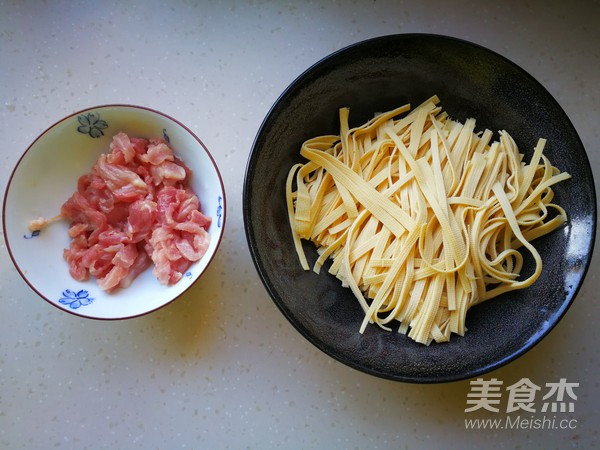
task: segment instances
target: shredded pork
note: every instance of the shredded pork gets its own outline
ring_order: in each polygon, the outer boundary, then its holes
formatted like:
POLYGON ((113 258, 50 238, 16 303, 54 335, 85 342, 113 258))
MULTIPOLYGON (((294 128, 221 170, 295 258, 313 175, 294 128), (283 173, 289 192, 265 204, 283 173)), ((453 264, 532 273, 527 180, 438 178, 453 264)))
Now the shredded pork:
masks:
POLYGON ((83 281, 95 276, 99 286, 106 291, 128 287, 136 276, 154 264, 153 273, 160 283, 168 285, 176 283, 194 262, 199 260, 206 253, 210 240, 207 230, 212 220, 202 213, 199 198, 187 184, 192 171, 174 154, 167 143, 161 139, 146 139, 130 137, 124 133, 118 133, 112 140, 109 153, 101 155, 89 173, 79 177, 77 191, 61 206, 61 215, 70 220, 69 234, 72 240, 69 249, 65 249, 64 256, 69 265, 70 274, 77 280, 83 281))

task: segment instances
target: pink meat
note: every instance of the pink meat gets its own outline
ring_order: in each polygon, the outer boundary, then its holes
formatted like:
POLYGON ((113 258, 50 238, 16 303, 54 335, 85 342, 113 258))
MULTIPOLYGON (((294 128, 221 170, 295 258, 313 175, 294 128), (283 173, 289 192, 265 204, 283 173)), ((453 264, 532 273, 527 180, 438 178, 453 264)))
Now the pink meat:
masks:
POLYGON ((113 137, 110 147, 111 153, 107 157, 107 161, 111 164, 127 164, 131 163, 136 155, 136 152, 129 137, 125 133, 121 132, 113 137))
POLYGON ((131 267, 136 259, 138 255, 138 250, 136 244, 125 244, 116 252, 111 262, 115 265, 121 266, 127 268, 131 267))
POLYGON ((181 234, 181 238, 175 242, 176 247, 184 258, 190 261, 197 261, 206 253, 209 243, 209 237, 207 231, 201 228, 198 233, 191 233, 187 232, 181 234))
POLYGON ((90 275, 97 278, 103 278, 111 270, 114 265, 112 261, 114 257, 115 251, 109 247, 105 247, 100 243, 95 244, 87 250, 82 259, 81 264, 88 269, 90 275))
POLYGON ((61 213, 71 221, 69 235, 72 239, 69 249, 65 249, 64 257, 68 264, 70 274, 77 280, 86 280, 91 276, 95 277, 99 286, 106 291, 128 287, 135 278, 154 263, 153 273, 162 284, 175 284, 195 261, 199 260, 206 253, 210 240, 207 230, 212 220, 201 212, 199 199, 187 184, 192 172, 173 152, 163 139, 146 139, 131 137, 119 132, 110 143, 110 152, 99 157, 91 172, 80 177, 76 192, 62 205, 61 213))
POLYGON ((111 247, 120 246, 128 242, 128 238, 125 232, 112 226, 108 226, 106 230, 102 232, 98 235, 98 243, 104 247, 111 247))
POLYGON ((136 153, 136 155, 142 155, 145 153, 147 148, 149 144, 149 142, 147 139, 143 138, 130 137, 130 141, 136 153))
POLYGON ((143 199, 145 200, 138 200, 129 206, 127 222, 125 230, 130 242, 136 243, 148 238, 151 233, 157 217, 157 205, 155 201, 143 199))
POLYGON ((140 177, 136 172, 125 166, 116 164, 108 163, 106 155, 101 155, 93 169, 103 180, 109 190, 118 201, 131 202, 144 197, 148 191, 146 183, 140 177))
POLYGON ((82 281, 89 279, 89 269, 82 264, 82 260, 88 248, 87 241, 84 235, 79 235, 71 241, 69 249, 64 249, 63 255, 68 264, 70 274, 75 280, 82 281))
POLYGON ((86 224, 82 223, 78 223, 73 225, 69 228, 68 234, 72 239, 86 232, 89 228, 90 227, 86 224))
POLYGON ((176 155, 174 155, 174 161, 179 165, 184 168, 184 169, 186 173, 186 179, 188 179, 191 177, 192 173, 191 169, 176 155))
POLYGON ((131 203, 116 202, 111 210, 107 214, 107 223, 117 228, 122 228, 126 224, 129 217, 129 210, 131 203))
POLYGON ((97 283, 100 288, 107 291, 110 291, 118 287, 120 282, 127 276, 128 272, 128 268, 121 266, 117 265, 113 265, 109 272, 105 276, 97 278, 97 283))
POLYGON ((146 153, 139 156, 141 162, 153 165, 158 165, 166 161, 174 161, 174 155, 172 150, 166 143, 162 142, 152 142, 151 142, 146 153))
POLYGON ((107 219, 103 213, 92 207, 88 198, 76 191, 61 207, 61 214, 71 220, 72 223, 83 224, 89 225, 94 229, 98 229, 102 230, 106 227, 107 219))
POLYGON ((149 169, 152 177, 153 184, 157 186, 163 184, 173 186, 176 182, 185 180, 186 172, 184 168, 174 162, 168 161, 164 161, 156 166, 152 165, 149 169))
POLYGON ((129 287, 135 278, 144 271, 150 266, 152 262, 144 248, 138 244, 138 253, 136 258, 132 265, 129 268, 127 275, 122 278, 119 285, 120 288, 124 288, 129 287))
POLYGON ((114 198, 110 191, 107 188, 106 184, 100 176, 90 173, 80 177, 78 181, 78 192, 82 194, 88 201, 92 207, 106 214, 112 211, 114 207, 114 198))

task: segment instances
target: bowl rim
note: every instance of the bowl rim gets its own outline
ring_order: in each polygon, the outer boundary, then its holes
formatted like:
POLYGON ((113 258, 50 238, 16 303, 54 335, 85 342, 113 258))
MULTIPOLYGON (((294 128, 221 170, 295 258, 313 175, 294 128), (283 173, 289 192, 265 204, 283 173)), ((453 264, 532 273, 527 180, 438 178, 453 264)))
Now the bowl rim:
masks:
POLYGON ((511 60, 497 52, 482 45, 460 38, 436 33, 397 33, 378 36, 354 42, 324 56, 300 73, 275 100, 263 119, 254 139, 247 162, 243 190, 242 204, 245 233, 252 260, 262 282, 273 302, 292 326, 306 339, 317 348, 340 363, 364 373, 388 380, 418 384, 430 384, 456 382, 483 375, 506 365, 522 356, 543 340, 562 319, 575 300, 584 282, 590 267, 595 246, 597 226, 597 199, 595 190, 596 186, 590 161, 582 141, 571 120, 560 104, 544 85, 526 70, 511 60), (535 334, 528 342, 506 356, 483 366, 453 375, 423 377, 399 374, 390 374, 378 369, 350 361, 337 354, 319 339, 306 331, 284 307, 284 302, 275 288, 265 270, 256 244, 254 228, 251 220, 250 193, 252 189, 252 175, 255 168, 257 147, 274 114, 280 106, 312 73, 330 60, 352 51, 358 47, 380 42, 414 38, 441 40, 458 43, 479 50, 499 59, 519 72, 537 86, 558 109, 564 113, 565 123, 572 131, 584 154, 586 163, 584 169, 588 172, 593 185, 591 191, 592 200, 591 211, 592 227, 587 254, 587 259, 581 273, 581 280, 570 296, 565 299, 556 314, 554 322, 541 332, 535 334))
POLYGON ((12 263, 21 277, 32 290, 45 301, 57 309, 75 316, 100 321, 114 321, 131 319, 149 314, 170 304, 185 294, 201 277, 209 267, 217 253, 224 235, 227 215, 226 208, 227 203, 224 182, 218 166, 214 158, 202 140, 187 126, 172 116, 151 107, 125 103, 108 103, 87 107, 64 116, 47 127, 32 141, 16 162, 7 181, 2 206, 2 228, 6 231, 6 206, 12 181, 22 161, 40 139, 54 127, 78 115, 91 111, 113 108, 140 110, 156 114, 173 122, 186 131, 192 138, 198 142, 208 157, 215 170, 222 193, 222 207, 221 230, 215 247, 205 267, 183 291, 168 301, 152 309, 135 314, 112 317, 100 317, 82 313, 77 310, 62 308, 48 298, 30 282, 19 266, 12 251, 7 234, 3 232, 6 248, 12 263))

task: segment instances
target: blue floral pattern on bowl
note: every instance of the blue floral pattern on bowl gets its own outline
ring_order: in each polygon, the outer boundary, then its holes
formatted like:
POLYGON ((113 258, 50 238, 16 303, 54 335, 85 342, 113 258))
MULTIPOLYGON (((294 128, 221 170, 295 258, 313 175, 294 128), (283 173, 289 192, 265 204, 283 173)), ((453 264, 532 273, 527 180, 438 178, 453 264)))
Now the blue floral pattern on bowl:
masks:
POLYGON ((218 205, 216 213, 217 215, 218 220, 217 221, 217 226, 220 228, 222 225, 222 219, 223 211, 222 202, 222 198, 220 195, 218 198, 218 205))
POLYGON ((59 300, 59 304, 68 305, 72 309, 77 309, 82 306, 86 306, 90 304, 94 301, 95 298, 89 297, 89 292, 86 290, 80 290, 76 292, 67 288, 66 290, 62 292, 62 296, 59 300))
POLYGON ((83 134, 88 134, 93 138, 98 138, 104 135, 104 132, 102 131, 108 127, 108 123, 100 118, 99 113, 92 112, 82 115, 76 116, 80 125, 78 126, 77 131, 83 134))
POLYGON ((27 235, 28 234, 23 235, 23 238, 27 239, 31 239, 40 235, 41 231, 42 230, 36 230, 27 235))

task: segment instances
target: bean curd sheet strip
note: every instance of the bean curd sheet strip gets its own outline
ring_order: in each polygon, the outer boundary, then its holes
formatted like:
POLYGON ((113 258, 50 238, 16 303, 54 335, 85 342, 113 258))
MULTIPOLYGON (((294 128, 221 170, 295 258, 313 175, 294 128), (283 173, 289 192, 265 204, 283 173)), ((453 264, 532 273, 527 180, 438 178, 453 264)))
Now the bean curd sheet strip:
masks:
POLYGON ((571 177, 553 166, 543 153, 546 141, 540 138, 528 164, 509 133, 502 129, 496 142, 490 129, 477 133, 475 119, 467 119, 464 124, 452 120, 440 106, 438 97, 434 96, 410 112, 409 104, 378 115, 362 126, 350 128, 348 107, 340 109, 340 134, 312 138, 303 144, 300 153, 307 161, 291 168, 286 185, 289 221, 296 251, 303 269, 310 269, 300 240, 313 241, 320 255, 313 268, 317 274, 327 259, 332 260, 329 272, 339 278, 343 286, 351 288, 365 314, 360 333, 371 323, 389 331, 396 322, 398 330, 421 344, 449 341, 452 334, 464 335, 466 313, 470 307, 509 291, 528 287, 541 275, 542 259, 531 241, 555 230, 567 221, 565 210, 553 202, 553 185, 571 177), (524 258, 522 252, 530 252, 534 265, 526 277, 521 274, 524 258))

